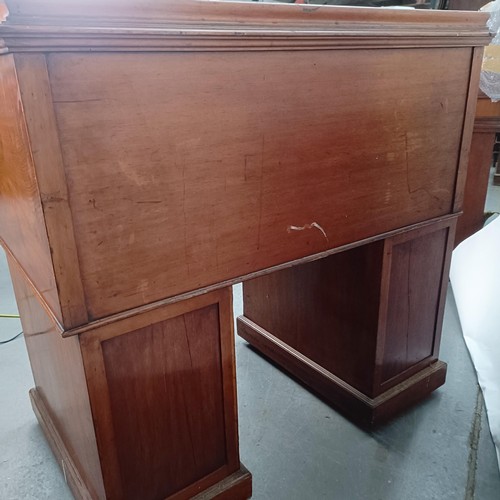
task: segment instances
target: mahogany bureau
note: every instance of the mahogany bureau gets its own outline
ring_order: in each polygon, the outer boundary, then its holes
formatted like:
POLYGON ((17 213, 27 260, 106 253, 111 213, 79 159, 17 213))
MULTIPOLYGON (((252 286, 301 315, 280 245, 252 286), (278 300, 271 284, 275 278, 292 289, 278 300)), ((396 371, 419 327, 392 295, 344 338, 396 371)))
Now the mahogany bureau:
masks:
POLYGON ((9 15, 0 26, 0 238, 8 257, 36 386, 30 393, 35 413, 77 499, 244 498, 251 496, 251 477, 239 461, 231 284, 254 278, 245 285, 245 317, 239 321, 241 335, 350 415, 365 425, 387 418, 443 383, 446 368, 437 355, 454 226, 461 209, 482 49, 489 39, 483 14, 198 1, 102 0, 7 0, 9 15))

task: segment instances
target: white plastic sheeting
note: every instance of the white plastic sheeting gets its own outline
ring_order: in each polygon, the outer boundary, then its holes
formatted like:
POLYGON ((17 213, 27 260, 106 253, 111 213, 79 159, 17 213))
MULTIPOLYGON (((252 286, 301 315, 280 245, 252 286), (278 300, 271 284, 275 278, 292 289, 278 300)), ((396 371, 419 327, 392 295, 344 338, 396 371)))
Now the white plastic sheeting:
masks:
POLYGON ((479 383, 483 392, 491 432, 496 446, 498 462, 500 467, 500 216, 498 218, 459 245, 453 253, 451 272, 450 277, 465 340, 477 372, 479 383))
POLYGON ((496 0, 484 6, 481 10, 490 13, 490 18, 487 23, 490 32, 493 37, 490 45, 485 48, 483 63, 480 79, 480 89, 494 102, 500 101, 500 0, 496 0))

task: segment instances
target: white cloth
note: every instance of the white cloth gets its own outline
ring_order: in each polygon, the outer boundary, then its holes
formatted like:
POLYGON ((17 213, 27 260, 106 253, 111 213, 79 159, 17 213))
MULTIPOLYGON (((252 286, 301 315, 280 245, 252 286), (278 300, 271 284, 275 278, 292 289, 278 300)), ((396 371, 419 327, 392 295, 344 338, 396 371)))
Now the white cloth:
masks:
POLYGON ((465 340, 478 375, 478 380, 483 392, 490 428, 496 446, 498 462, 500 467, 500 216, 461 244, 454 250, 450 277, 465 340))

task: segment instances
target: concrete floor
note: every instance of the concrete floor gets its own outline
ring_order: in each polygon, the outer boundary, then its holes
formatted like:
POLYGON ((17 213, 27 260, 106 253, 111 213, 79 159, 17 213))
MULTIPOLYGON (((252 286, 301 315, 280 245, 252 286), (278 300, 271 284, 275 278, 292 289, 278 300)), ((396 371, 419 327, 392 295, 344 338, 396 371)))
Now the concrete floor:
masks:
MULTIPOLYGON (((449 363, 447 383, 426 400, 372 434, 362 431, 259 355, 240 339, 236 341, 241 460, 253 474, 254 499, 291 500, 447 500, 500 500, 500 474, 475 373, 462 337, 452 290, 448 293, 440 358, 449 363)), ((0 348, 0 500, 63 500, 73 498, 32 412, 27 394, 33 383, 24 341, 20 338, 0 348)), ((4 256, 0 250, 0 313, 16 313, 16 308, 4 256)), ((22 330, 18 320, 0 318, 0 342, 22 330)), ((489 210, 500 211, 500 188, 489 196, 489 210)), ((241 287, 235 288, 235 316, 242 312, 241 287)))

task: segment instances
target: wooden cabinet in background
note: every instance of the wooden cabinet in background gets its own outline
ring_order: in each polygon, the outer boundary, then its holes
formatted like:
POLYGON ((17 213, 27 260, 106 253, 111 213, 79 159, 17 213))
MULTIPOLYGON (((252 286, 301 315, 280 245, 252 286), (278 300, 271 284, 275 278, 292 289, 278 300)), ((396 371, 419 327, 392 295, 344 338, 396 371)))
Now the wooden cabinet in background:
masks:
POLYGON ((98 0, 63 2, 52 0, 9 0, 9 19, 0 25, 0 238, 8 257, 36 386, 31 393, 34 410, 77 499, 241 499, 251 496, 251 476, 239 462, 231 293, 231 284, 257 278, 245 287, 245 310, 256 325, 252 342, 265 351, 263 326, 282 339, 275 358, 294 373, 316 362, 309 384, 339 406, 348 395, 352 418, 369 423, 396 413, 444 382, 445 365, 437 359, 451 236, 462 202, 482 46, 489 41, 482 14, 197 1, 98 0), (368 408, 370 399, 383 398, 382 412, 368 408), (264 301, 266 290, 272 291, 272 302, 264 301), (289 343, 299 354, 291 359, 289 343))
MULTIPOLYGON (((500 131, 500 107, 492 102, 480 91, 473 137, 470 150, 470 157, 464 196, 463 215, 459 218, 457 226, 455 246, 482 228, 484 223, 484 211, 489 179, 489 171, 492 159, 492 155, 495 133, 500 131)), ((448 0, 447 8, 451 10, 477 11, 489 2, 485 0, 448 0)))
POLYGON ((458 219, 455 246, 482 228, 484 224, 485 204, 488 188, 496 134, 500 131, 500 103, 494 103, 487 96, 481 92, 478 100, 468 164, 466 184, 464 194, 463 215, 458 219))

